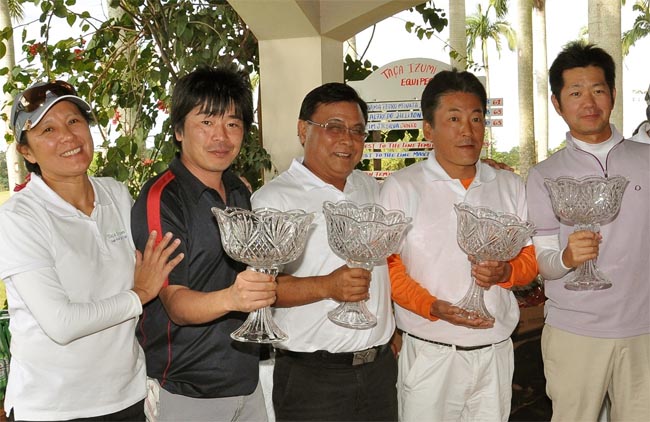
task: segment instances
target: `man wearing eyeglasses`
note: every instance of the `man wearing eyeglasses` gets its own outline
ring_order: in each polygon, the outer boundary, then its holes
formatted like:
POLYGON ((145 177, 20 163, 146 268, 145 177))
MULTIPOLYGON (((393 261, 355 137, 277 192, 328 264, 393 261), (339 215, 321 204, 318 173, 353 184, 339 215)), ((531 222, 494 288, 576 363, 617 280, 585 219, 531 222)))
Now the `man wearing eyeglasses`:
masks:
POLYGON ((289 169, 257 191, 252 198, 253 208, 270 207, 282 210, 301 209, 317 215, 303 255, 296 261, 285 266, 284 273, 277 277, 278 285, 274 316, 278 324, 289 336, 288 340, 278 344, 273 380, 273 401, 277 420, 361 420, 365 421, 397 420, 397 397, 396 392, 397 364, 389 343, 395 327, 390 305, 390 288, 386 265, 375 266, 372 272, 349 268, 333 253, 328 244, 326 226, 322 211, 323 202, 346 200, 359 204, 374 203, 378 200, 379 186, 374 179, 355 169, 361 158, 366 135, 367 105, 350 86, 340 83, 328 83, 313 90, 305 97, 301 106, 297 128, 299 139, 304 148, 304 157, 294 159, 289 169), (369 329, 361 330, 342 327, 330 321, 327 314, 342 302, 356 302, 367 299, 368 308, 378 319, 377 325, 369 329))

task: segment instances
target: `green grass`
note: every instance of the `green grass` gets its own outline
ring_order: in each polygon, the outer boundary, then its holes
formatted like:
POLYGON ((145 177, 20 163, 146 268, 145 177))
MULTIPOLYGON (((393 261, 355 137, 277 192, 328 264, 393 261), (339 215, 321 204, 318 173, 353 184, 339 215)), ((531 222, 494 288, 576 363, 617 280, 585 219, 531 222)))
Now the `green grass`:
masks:
POLYGON ((4 191, 0 192, 0 204, 2 204, 7 200, 9 199, 10 193, 9 191, 4 191))

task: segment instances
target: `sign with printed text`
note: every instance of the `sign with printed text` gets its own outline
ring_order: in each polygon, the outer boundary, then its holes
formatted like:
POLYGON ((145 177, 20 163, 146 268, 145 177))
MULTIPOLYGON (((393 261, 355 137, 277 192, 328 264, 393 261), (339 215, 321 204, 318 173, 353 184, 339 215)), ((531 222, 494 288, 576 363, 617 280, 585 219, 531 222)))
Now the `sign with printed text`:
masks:
POLYGON ((419 101, 424 87, 435 74, 443 70, 451 70, 451 66, 443 62, 426 58, 409 58, 388 63, 373 72, 364 81, 349 81, 348 84, 354 88, 367 103, 389 102, 403 102, 412 101, 415 105, 401 108, 401 109, 416 108, 420 107, 419 101))
POLYGON ((503 108, 487 108, 486 111, 486 117, 497 116, 503 116, 503 108))
MULTIPOLYGON (((420 99, 425 86, 438 72, 452 69, 449 64, 432 59, 422 58, 410 58, 389 63, 379 68, 362 81, 349 81, 348 85, 352 86, 368 104, 368 115, 367 130, 372 131, 411 130, 421 130, 423 126, 420 99)), ((382 159, 426 158, 433 147, 431 142, 394 142, 390 143, 377 142, 364 144, 363 160, 375 160, 375 166, 382 159)), ((503 127, 503 98, 489 98, 487 103, 486 118, 486 127, 503 127)), ((387 177, 392 171, 376 170, 368 173, 377 178, 387 177)), ((479 77, 480 81, 485 85, 485 77, 479 77)))
POLYGON ((368 152, 363 154, 362 159, 373 159, 396 158, 425 158, 429 155, 429 151, 404 151, 398 152, 380 151, 378 152, 368 152))
POLYGON ((368 142, 364 144, 364 150, 383 149, 398 149, 402 148, 415 149, 429 149, 433 148, 433 143, 425 141, 426 142, 378 142, 374 143, 372 142, 368 142))
POLYGON ((367 128, 369 131, 376 130, 401 130, 422 129, 422 119, 417 121, 398 121, 372 122, 368 123, 367 128))
POLYGON ((368 118, 368 122, 373 122, 389 120, 393 121, 396 120, 406 120, 415 119, 422 120, 422 115, 421 111, 395 111, 393 112, 373 112, 369 113, 368 118))
POLYGON ((486 127, 502 127, 503 125, 503 119, 486 119, 486 127))

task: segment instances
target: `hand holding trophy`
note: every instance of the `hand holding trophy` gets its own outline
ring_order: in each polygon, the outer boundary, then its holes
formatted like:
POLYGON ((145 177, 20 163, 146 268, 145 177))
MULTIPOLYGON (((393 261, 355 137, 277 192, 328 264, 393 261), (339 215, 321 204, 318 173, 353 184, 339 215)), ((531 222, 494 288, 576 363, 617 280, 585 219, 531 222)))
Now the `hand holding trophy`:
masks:
MULTIPOLYGON (((595 176, 588 176, 580 179, 565 176, 554 179, 545 179, 545 185, 549 192, 554 212, 562 221, 575 225, 575 231, 582 230, 588 230, 596 233, 600 231, 600 224, 611 220, 618 214, 624 192, 628 183, 627 178, 620 176, 607 177, 595 176)), ((611 281, 596 267, 596 259, 591 259, 578 266, 572 278, 564 284, 567 290, 599 290, 611 288, 611 281)))
MULTIPOLYGON (((276 276, 280 266, 298 258, 304 249, 308 230, 315 215, 299 210, 290 210, 284 212, 269 208, 257 209, 253 211, 229 207, 224 210, 214 207, 212 211, 216 218, 219 226, 223 248, 230 257, 246 264, 254 271, 276 276)), ((274 323, 268 306, 250 313, 242 326, 230 335, 236 341, 262 343, 273 343, 287 340, 287 335, 274 323)))
MULTIPOLYGON (((498 261, 508 261, 516 257, 534 231, 533 223, 523 221, 513 214, 501 212, 496 212, 486 207, 474 207, 466 203, 459 203, 454 206, 457 216, 457 237, 458 243, 462 250, 477 261, 493 260, 498 261)), ((468 312, 468 318, 480 318, 486 320, 494 321, 494 318, 486 308, 484 300, 484 289, 478 286, 473 278, 470 287, 462 299, 454 305, 468 312)))

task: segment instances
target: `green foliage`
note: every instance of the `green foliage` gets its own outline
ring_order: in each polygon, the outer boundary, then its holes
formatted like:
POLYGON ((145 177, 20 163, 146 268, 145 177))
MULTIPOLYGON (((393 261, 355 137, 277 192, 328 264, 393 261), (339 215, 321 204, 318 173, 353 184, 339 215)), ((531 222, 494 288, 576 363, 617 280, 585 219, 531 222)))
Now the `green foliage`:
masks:
POLYGON ((271 163, 270 156, 257 140, 259 137, 258 128, 253 126, 251 133, 247 134, 245 138, 238 158, 233 164, 233 170, 248 180, 254 191, 263 184, 262 172, 260 172, 260 168, 267 170, 271 170, 271 163))
MULTIPOLYGON (((41 24, 40 39, 27 39, 26 30, 21 31, 22 48, 27 58, 12 69, 0 69, 9 78, 3 90, 13 94, 39 79, 67 79, 76 87, 81 97, 90 101, 102 140, 100 151, 92 165, 98 175, 111 176, 127 183, 132 193, 136 195, 145 180, 164 169, 175 152, 168 120, 160 128, 158 123, 167 113, 172 87, 179 78, 201 65, 213 66, 234 63, 253 75, 259 71, 257 41, 249 29, 225 0, 200 0, 189 2, 182 0, 155 0, 144 2, 137 0, 111 0, 110 5, 116 9, 109 20, 103 22, 91 16, 88 12, 76 13, 68 9, 76 0, 21 0, 37 4, 42 12, 39 18, 41 24), (51 22, 57 19, 80 28, 83 35, 50 43, 51 22)), ((259 133, 256 127, 246 139, 246 144, 233 167, 251 176, 253 182, 260 179, 261 171, 270 168, 270 158, 260 144, 259 133)), ((0 45, 4 46, 18 28, 0 28, 0 45)))
POLYGON ((555 148, 549 150, 549 156, 553 154, 566 147, 566 141, 564 138, 561 143, 555 148))
POLYGON ((414 10, 422 15, 425 26, 418 25, 413 22, 406 22, 405 29, 410 33, 414 33, 420 40, 424 38, 430 39, 433 34, 437 32, 441 32, 448 24, 446 14, 443 9, 436 8, 433 1, 428 1, 409 9, 410 12, 414 10))
POLYGON ((6 152, 0 150, 0 191, 7 191, 9 187, 8 178, 8 173, 6 157, 6 152))
POLYGON ((637 12, 638 14, 635 19, 632 29, 624 32, 622 38, 622 50, 624 57, 629 53, 629 49, 638 41, 646 36, 650 35, 650 0, 637 0, 633 6, 633 11, 637 12))
POLYGON ((491 153, 491 158, 496 161, 502 163, 506 164, 516 170, 518 169, 520 160, 519 147, 515 145, 509 152, 497 151, 493 150, 491 153))
MULTIPOLYGON (((407 32, 415 34, 420 40, 426 36, 428 40, 437 32, 441 32, 448 24, 448 20, 443 9, 436 8, 434 2, 429 1, 419 5, 414 8, 410 8, 409 11, 415 11, 421 14, 425 25, 423 26, 418 25, 414 22, 409 21, 404 25, 407 32)), ((475 71, 479 70, 483 67, 467 56, 467 51, 458 51, 449 44, 445 42, 445 46, 449 51, 449 55, 450 59, 458 61, 466 61, 468 69, 475 71)))
POLYGON ((473 61, 473 52, 478 42, 483 58, 482 66, 487 69, 487 43, 489 39, 494 42, 497 52, 500 56, 502 46, 501 41, 502 37, 506 39, 509 50, 514 51, 516 44, 516 35, 514 30, 508 22, 502 19, 507 13, 507 0, 490 0, 488 6, 484 12, 480 2, 477 6, 477 11, 466 18, 467 54, 469 63, 473 61), (497 19, 491 18, 491 10, 493 9, 497 19))
POLYGON ((378 66, 373 65, 370 61, 366 60, 362 62, 361 60, 355 60, 349 54, 345 56, 344 65, 344 75, 345 81, 356 81, 363 80, 367 77, 374 71, 378 69, 378 66))
MULTIPOLYGON (((362 80, 379 68, 367 60, 363 61, 353 59, 350 55, 347 55, 344 61, 344 77, 346 81, 351 81, 362 80)), ((418 130, 390 130, 370 134, 366 142, 407 142, 421 140, 421 132, 418 130)), ((380 170, 398 170, 423 159, 419 158, 395 158, 393 159, 381 159, 377 166, 375 166, 375 160, 362 160, 357 164, 356 168, 365 171, 380 170)), ((405 151, 406 149, 399 149, 395 151, 405 151)))

